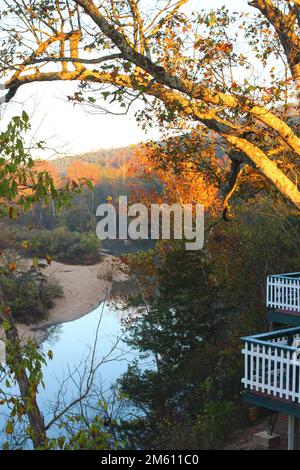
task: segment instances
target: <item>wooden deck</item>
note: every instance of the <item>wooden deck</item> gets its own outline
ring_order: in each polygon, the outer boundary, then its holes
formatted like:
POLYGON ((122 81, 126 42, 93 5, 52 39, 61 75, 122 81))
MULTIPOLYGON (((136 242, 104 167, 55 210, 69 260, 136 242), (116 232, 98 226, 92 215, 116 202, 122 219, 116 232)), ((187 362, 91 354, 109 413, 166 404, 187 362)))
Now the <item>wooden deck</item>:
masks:
POLYGON ((281 325, 296 326, 300 326, 300 312, 287 309, 269 309, 268 312, 268 318, 271 323, 281 325))
POLYGON ((260 392, 246 390, 248 391, 243 392, 242 395, 243 400, 252 405, 255 406, 269 409, 282 414, 291 415, 300 418, 300 404, 291 401, 286 399, 268 395, 260 392))

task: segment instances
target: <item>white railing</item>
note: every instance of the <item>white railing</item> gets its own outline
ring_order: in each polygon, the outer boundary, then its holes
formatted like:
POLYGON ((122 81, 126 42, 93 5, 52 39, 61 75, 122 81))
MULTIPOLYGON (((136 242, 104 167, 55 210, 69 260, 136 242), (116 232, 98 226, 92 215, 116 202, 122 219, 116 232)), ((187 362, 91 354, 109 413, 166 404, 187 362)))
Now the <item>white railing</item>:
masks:
POLYGON ((245 389, 283 399, 290 400, 300 404, 300 327, 242 338, 244 342, 244 347, 242 351, 245 360, 244 367, 244 378, 242 379, 245 389))
POLYGON ((300 273, 288 273, 290 274, 271 275, 267 277, 267 307, 282 310, 286 310, 300 312, 300 273))

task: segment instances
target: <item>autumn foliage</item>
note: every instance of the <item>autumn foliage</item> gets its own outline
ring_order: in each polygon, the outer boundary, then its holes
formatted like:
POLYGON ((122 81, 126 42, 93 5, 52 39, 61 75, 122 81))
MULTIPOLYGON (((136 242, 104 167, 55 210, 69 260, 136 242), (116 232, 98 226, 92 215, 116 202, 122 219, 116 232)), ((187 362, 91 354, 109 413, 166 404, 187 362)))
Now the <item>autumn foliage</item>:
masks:
MULTIPOLYGON (((203 204, 206 210, 212 213, 216 213, 222 209, 222 200, 219 194, 219 189, 222 173, 219 168, 220 162, 214 154, 212 149, 200 149, 195 137, 191 133, 188 137, 184 138, 182 136, 163 140, 159 143, 151 142, 137 148, 134 162, 136 172, 151 179, 156 179, 163 185, 163 193, 161 196, 161 201, 170 203, 177 202, 181 204, 203 204)), ((226 173, 226 165, 224 162, 223 167, 223 172, 226 173)))
POLYGON ((75 160, 67 169, 67 178, 77 183, 83 179, 87 179, 93 181, 94 184, 99 182, 101 178, 100 170, 98 166, 92 163, 82 162, 75 160))
POLYGON ((38 160, 34 161, 34 170, 39 173, 42 172, 47 172, 51 177, 56 187, 60 187, 62 183, 62 179, 61 176, 53 164, 47 160, 38 160))

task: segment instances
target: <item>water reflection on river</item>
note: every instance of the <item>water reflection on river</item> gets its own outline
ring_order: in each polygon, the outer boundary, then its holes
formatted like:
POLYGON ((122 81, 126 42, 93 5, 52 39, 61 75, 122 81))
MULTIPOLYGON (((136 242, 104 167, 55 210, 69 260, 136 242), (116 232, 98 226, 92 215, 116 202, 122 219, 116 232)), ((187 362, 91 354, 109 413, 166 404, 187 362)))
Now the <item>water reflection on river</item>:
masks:
MULTIPOLYGON (((108 304, 100 304, 98 308, 75 321, 64 323, 54 328, 49 337, 41 346, 43 351, 47 353, 50 349, 53 353, 53 360, 47 360, 47 365, 43 367, 45 389, 40 388, 38 395, 38 402, 46 418, 46 423, 53 415, 53 406, 60 390, 62 401, 66 404, 78 396, 78 382, 88 373, 91 355, 94 346, 94 365, 98 364, 105 358, 105 362, 101 364, 95 377, 95 385, 104 392, 104 397, 109 394, 110 388, 116 380, 127 368, 128 364, 134 362, 137 353, 133 351, 122 341, 123 334, 120 316, 120 312, 116 311, 108 304), (67 377, 66 383, 62 384, 67 377)), ((2 405, 0 413, 0 426, 2 430, 0 437, 0 443, 5 437, 4 429, 7 413, 2 405)), ((9 392, 17 392, 11 388, 9 392)), ((133 314, 133 311, 126 314, 133 314)))
MULTIPOLYGON (((90 364, 92 349, 97 335, 94 365, 98 364, 106 357, 105 361, 100 367, 96 376, 96 380, 103 390, 108 390, 118 377, 127 369, 127 365, 135 359, 135 354, 122 340, 122 331, 120 317, 120 313, 111 308, 109 304, 100 304, 97 309, 77 320, 60 325, 58 330, 51 334, 49 339, 44 342, 42 348, 46 352, 50 349, 53 353, 53 360, 49 360, 44 370, 44 381, 47 389, 39 391, 39 402, 44 403, 55 400, 60 382, 78 367, 78 373, 74 374, 75 383, 80 376, 87 372, 86 364, 90 364), (98 337, 97 328, 99 324, 98 337)), ((72 380, 68 380, 68 384, 64 392, 65 401, 71 398, 78 393, 77 386, 72 380)))

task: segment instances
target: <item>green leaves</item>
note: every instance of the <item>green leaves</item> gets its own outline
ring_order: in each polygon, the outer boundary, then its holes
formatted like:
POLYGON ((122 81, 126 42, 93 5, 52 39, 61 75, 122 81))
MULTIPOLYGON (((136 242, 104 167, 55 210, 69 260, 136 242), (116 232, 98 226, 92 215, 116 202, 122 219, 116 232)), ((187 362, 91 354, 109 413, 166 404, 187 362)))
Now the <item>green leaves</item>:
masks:
POLYGON ((10 325, 8 321, 6 320, 5 319, 2 323, 2 325, 1 325, 3 330, 5 331, 3 332, 7 332, 10 328, 10 325))
POLYGON ((25 110, 22 112, 22 119, 25 124, 29 123, 29 117, 25 110))
MULTIPOLYGON (((30 155, 24 143, 24 135, 30 128, 29 117, 25 110, 23 111, 21 117, 17 116, 13 117, 9 123, 6 130, 0 133, 0 215, 4 216, 15 217, 17 214, 17 208, 25 211, 31 208, 34 203, 39 202, 48 203, 50 197, 56 201, 56 205, 58 209, 64 205, 69 203, 73 196, 81 191, 82 187, 86 185, 91 189, 92 187, 91 183, 84 180, 78 184, 75 189, 68 183, 63 187, 57 187, 53 177, 46 169, 41 172, 30 155)), ((37 148, 43 149, 43 142, 37 143, 37 148)))

